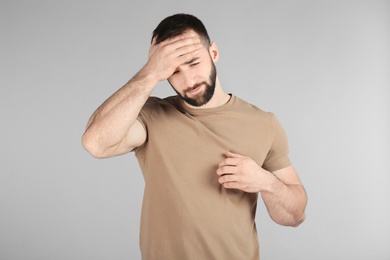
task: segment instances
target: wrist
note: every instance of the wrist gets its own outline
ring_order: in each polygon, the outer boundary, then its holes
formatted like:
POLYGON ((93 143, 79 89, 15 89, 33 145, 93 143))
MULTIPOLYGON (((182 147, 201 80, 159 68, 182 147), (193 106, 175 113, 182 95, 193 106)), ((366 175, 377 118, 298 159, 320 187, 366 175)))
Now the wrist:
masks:
POLYGON ((167 79, 166 75, 159 70, 155 65, 148 62, 145 65, 140 71, 141 75, 146 79, 151 82, 155 85, 159 82, 164 80, 167 79))
POLYGON ((136 82, 140 85, 141 85, 144 90, 145 88, 150 90, 150 92, 152 91, 159 81, 159 80, 155 74, 145 66, 135 75, 131 81, 136 82))
POLYGON ((265 172, 262 173, 263 177, 261 181, 261 184, 259 192, 264 193, 262 192, 270 193, 274 193, 277 189, 278 191, 278 187, 281 183, 280 181, 272 172, 261 169, 265 172))

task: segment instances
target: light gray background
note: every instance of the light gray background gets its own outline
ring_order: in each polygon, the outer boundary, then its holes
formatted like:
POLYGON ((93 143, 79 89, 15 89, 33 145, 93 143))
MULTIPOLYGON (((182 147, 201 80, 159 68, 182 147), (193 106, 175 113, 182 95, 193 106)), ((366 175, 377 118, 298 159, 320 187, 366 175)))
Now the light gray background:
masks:
MULTIPOLYGON (((194 14, 204 21, 212 38, 218 44, 221 57, 217 66, 222 85, 225 89, 277 115, 288 133, 292 160, 308 192, 307 220, 297 229, 278 226, 270 220, 260 200, 257 219, 262 259, 323 259, 390 260, 390 140, 389 136, 390 126, 390 1, 314 1, 310 0, 288 1, 110 1, 1 1, 0 10, 1 47, 0 132, 0 259, 139 259, 138 239, 139 220, 143 189, 143 178, 133 154, 105 160, 94 159, 82 148, 80 140, 89 116, 109 96, 135 74, 146 61, 151 32, 160 20, 173 13, 186 12, 194 14)), ((164 96, 174 94, 165 82, 155 90, 155 95, 164 96)))

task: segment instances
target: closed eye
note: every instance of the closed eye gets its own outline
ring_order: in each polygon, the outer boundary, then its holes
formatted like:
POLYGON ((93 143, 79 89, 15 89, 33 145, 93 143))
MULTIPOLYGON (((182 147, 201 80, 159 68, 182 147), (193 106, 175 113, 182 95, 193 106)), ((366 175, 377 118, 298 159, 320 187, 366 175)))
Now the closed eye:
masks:
POLYGON ((201 58, 198 57, 196 57, 182 64, 183 65, 191 65, 197 63, 195 64, 199 63, 199 59, 201 58))

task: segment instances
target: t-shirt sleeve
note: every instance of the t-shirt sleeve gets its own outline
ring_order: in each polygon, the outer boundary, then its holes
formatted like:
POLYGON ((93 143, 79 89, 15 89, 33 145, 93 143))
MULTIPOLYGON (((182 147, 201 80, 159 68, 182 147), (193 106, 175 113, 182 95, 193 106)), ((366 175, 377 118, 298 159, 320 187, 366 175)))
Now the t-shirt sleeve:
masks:
POLYGON ((282 126, 276 118, 272 113, 270 113, 271 119, 272 133, 271 138, 272 136, 272 141, 271 145, 270 150, 264 162, 263 167, 265 169, 272 172, 278 170, 282 169, 292 164, 291 163, 288 156, 289 152, 288 141, 287 136, 282 126))
POLYGON ((148 121, 149 119, 156 101, 156 98, 154 97, 149 97, 139 113, 136 120, 139 121, 144 128, 146 133, 147 133, 147 138, 143 145, 140 146, 135 148, 133 151, 136 153, 143 149, 148 140, 148 121))
POLYGON ((148 118, 149 118, 155 104, 156 100, 156 98, 154 97, 149 97, 142 108, 138 115, 137 120, 143 125, 146 130, 147 128, 147 124, 148 118))

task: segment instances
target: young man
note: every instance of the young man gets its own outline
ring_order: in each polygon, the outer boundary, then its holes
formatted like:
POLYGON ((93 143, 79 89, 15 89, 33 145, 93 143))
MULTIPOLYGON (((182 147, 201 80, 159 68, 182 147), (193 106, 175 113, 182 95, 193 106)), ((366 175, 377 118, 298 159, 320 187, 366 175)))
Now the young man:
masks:
POLYGON ((215 43, 211 43, 206 30, 201 21, 192 15, 178 14, 166 18, 155 29, 147 63, 132 79, 103 103, 92 116, 83 137, 83 146, 96 158, 105 158, 134 151, 144 175, 145 187, 141 221, 140 244, 143 259, 259 259, 259 250, 255 220, 258 192, 262 198, 272 219, 277 223, 288 226, 297 226, 305 219, 306 194, 296 172, 288 159, 288 147, 286 135, 273 114, 265 112, 233 95, 224 92, 218 79, 215 65, 219 57, 218 49, 215 43), (157 82, 167 79, 178 95, 161 99, 150 95, 157 82))

